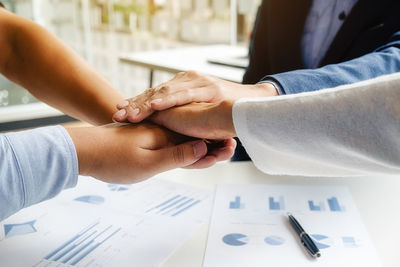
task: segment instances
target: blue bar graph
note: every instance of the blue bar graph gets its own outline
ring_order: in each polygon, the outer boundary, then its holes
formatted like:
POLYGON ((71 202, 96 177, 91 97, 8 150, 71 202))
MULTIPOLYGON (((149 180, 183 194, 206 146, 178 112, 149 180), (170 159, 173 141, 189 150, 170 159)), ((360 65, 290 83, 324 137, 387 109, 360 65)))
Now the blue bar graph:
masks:
POLYGON ((165 205, 166 205, 171 202, 180 197, 182 195, 177 195, 169 199, 154 207, 149 209, 150 210, 145 211, 147 212, 150 212, 151 211, 159 208, 165 205))
POLYGON ((333 197, 328 199, 328 204, 331 211, 337 212, 344 211, 344 208, 340 206, 337 198, 335 197, 333 197))
POLYGON ((196 200, 196 201, 185 207, 173 214, 171 216, 175 217, 176 216, 189 209, 190 208, 191 208, 201 202, 200 200, 196 200))
POLYGON ((59 247, 55 250, 43 258, 48 260, 51 258, 59 252, 85 234, 99 224, 98 220, 97 222, 94 223, 90 225, 84 229, 76 235, 66 242, 59 247))
POLYGON ((240 196, 236 196, 234 201, 231 201, 229 205, 229 208, 232 209, 239 209, 243 208, 243 204, 241 204, 241 198, 240 196))
POLYGON ((309 199, 308 204, 310 211, 324 211, 325 209, 324 203, 322 202, 321 201, 318 205, 313 202, 315 201, 310 200, 309 199))
POLYGON ((201 202, 201 201, 191 197, 183 195, 176 195, 151 208, 146 211, 146 213, 151 212, 153 212, 157 214, 174 217, 186 211, 201 202))
POLYGON ((167 214, 171 212, 175 212, 176 210, 181 208, 186 205, 187 205, 191 202, 195 200, 192 198, 190 198, 185 201, 181 203, 178 203, 178 205, 173 206, 168 209, 162 213, 163 215, 167 214))
POLYGON ((82 254, 70 264, 72 265, 76 265, 78 263, 93 251, 109 239, 121 230, 121 228, 119 228, 105 238, 103 241, 99 242, 90 248, 82 254))
POLYGON ((285 208, 284 202, 284 198, 281 196, 280 196, 278 201, 275 201, 274 197, 269 197, 269 209, 272 210, 284 210, 285 208))
POLYGON ((108 227, 101 226, 99 222, 97 222, 90 225, 84 229, 72 238, 50 253, 44 259, 54 262, 60 262, 65 264, 76 265, 97 248, 121 230, 121 228, 115 229, 112 225, 106 226, 108 227))
POLYGON ((78 241, 67 249, 66 249, 61 253, 56 256, 53 260, 53 261, 57 261, 73 250, 80 245, 85 241, 91 237, 97 232, 95 231, 92 232, 92 233, 78 241))
POLYGON ((160 208, 159 212, 161 212, 168 209, 173 207, 177 205, 178 204, 179 204, 183 201, 187 199, 187 197, 185 196, 182 197, 176 200, 168 205, 161 208, 160 208))

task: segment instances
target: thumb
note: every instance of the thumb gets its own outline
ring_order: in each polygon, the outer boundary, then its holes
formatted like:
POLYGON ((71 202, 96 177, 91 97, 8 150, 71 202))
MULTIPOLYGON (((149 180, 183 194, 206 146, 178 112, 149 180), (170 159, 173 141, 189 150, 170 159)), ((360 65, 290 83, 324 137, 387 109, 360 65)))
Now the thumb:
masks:
POLYGON ((201 140, 196 140, 198 141, 193 141, 170 147, 154 151, 157 155, 156 157, 158 160, 159 172, 161 172, 176 168, 184 167, 192 164, 199 160, 207 154, 207 146, 205 142, 201 140))

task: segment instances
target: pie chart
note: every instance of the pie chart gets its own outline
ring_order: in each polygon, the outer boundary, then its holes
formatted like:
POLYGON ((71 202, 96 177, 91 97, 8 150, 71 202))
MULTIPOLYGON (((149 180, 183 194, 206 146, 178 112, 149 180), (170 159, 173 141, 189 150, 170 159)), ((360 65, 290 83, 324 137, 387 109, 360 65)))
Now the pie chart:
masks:
POLYGON ((247 244, 248 242, 248 238, 246 235, 238 233, 232 233, 224 236, 222 239, 225 244, 232 246, 242 246, 247 244))
POLYGON ((328 248, 333 245, 333 240, 327 236, 318 234, 312 234, 311 236, 316 245, 319 249, 324 249, 328 248))
POLYGON ((283 237, 277 236, 267 236, 264 240, 268 245, 275 246, 279 246, 284 244, 285 243, 285 239, 283 237))

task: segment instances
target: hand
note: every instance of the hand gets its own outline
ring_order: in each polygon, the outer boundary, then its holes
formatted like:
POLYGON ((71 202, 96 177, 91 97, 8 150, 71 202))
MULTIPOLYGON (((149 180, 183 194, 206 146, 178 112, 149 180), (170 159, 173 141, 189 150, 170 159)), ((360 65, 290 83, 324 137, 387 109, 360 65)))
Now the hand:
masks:
POLYGON ((235 141, 231 139, 225 140, 224 146, 213 151, 207 151, 207 147, 205 142, 177 134, 150 123, 142 123, 144 124, 129 125, 112 128, 99 127, 81 128, 75 128, 67 129, 75 145, 78 157, 79 169, 79 174, 92 176, 106 182, 119 183, 133 183, 141 181, 157 174, 171 169, 180 167, 189 168, 204 168, 212 166, 215 162, 228 159, 232 156, 236 145, 235 141))
POLYGON ((171 130, 182 134, 199 138, 203 138, 217 140, 229 139, 236 136, 235 128, 234 128, 232 116, 232 108, 234 103, 230 101, 224 101, 219 103, 195 103, 184 105, 185 106, 171 108, 161 112, 154 113, 149 119, 155 123, 165 127, 171 130))
POLYGON ((233 103, 240 98, 251 97, 264 97, 273 96, 278 94, 274 86, 268 83, 253 85, 244 85, 202 75, 194 71, 178 73, 173 79, 154 88, 149 89, 142 94, 125 101, 116 106, 120 110, 112 116, 114 121, 123 122, 128 121, 136 123, 141 121, 155 112, 167 109, 175 106, 179 106, 195 102, 219 103, 223 101, 229 101, 233 103))

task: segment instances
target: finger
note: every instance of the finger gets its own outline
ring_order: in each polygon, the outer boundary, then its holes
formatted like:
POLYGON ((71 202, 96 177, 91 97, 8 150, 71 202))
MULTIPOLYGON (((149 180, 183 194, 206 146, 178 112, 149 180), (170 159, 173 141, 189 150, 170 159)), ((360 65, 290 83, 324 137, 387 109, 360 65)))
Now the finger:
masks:
POLYGON ((184 167, 190 165, 204 157, 207 153, 207 147, 204 141, 193 141, 182 144, 154 151, 155 155, 155 161, 157 166, 153 166, 158 172, 162 172, 168 170, 176 168, 184 167))
POLYGON ((219 161, 222 161, 230 159, 233 155, 236 147, 236 141, 233 139, 227 139, 229 140, 225 140, 225 142, 224 147, 212 151, 211 150, 207 156, 192 164, 183 168, 187 169, 201 169, 210 167, 219 161))
POLYGON ((187 87, 185 84, 180 85, 184 88, 181 90, 176 90, 176 92, 168 94, 160 94, 154 95, 153 99, 150 103, 153 110, 157 110, 159 111, 167 109, 176 106, 180 106, 194 102, 209 102, 213 99, 214 95, 209 92, 206 88, 200 87, 193 87, 193 84, 187 83, 187 87))
POLYGON ((230 159, 234 154, 236 146, 236 141, 233 139, 226 139, 224 143, 224 147, 216 149, 212 151, 210 151, 208 155, 212 155, 215 156, 217 162, 220 161, 222 161, 230 159))
POLYGON ((115 122, 126 122, 127 118, 127 114, 126 109, 120 109, 120 110, 113 114, 112 120, 115 122))
POLYGON ((208 155, 203 158, 192 164, 184 167, 182 168, 189 169, 201 169, 208 168, 212 166, 216 163, 216 157, 212 155, 208 156, 208 155))

